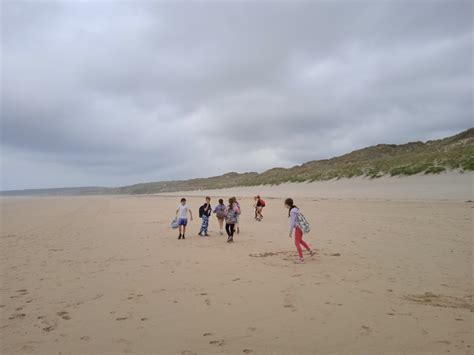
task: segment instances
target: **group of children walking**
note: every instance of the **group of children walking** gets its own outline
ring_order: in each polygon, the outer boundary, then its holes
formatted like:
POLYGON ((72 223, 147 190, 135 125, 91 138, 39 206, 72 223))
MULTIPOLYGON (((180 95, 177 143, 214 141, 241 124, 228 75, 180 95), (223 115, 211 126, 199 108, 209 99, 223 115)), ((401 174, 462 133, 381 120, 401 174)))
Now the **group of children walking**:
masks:
MULTIPOLYGON (((209 219, 213 213, 216 215, 220 229, 219 231, 220 235, 224 235, 224 223, 227 236, 227 242, 232 243, 234 239, 234 234, 240 232, 239 219, 241 212, 241 207, 235 196, 228 199, 228 205, 224 204, 224 199, 219 199, 218 204, 213 210, 210 197, 206 197, 205 202, 199 209, 199 216, 202 221, 198 235, 202 237, 209 236, 208 231, 209 219)), ((298 254, 297 263, 304 263, 303 252, 302 246, 308 251, 310 256, 316 254, 303 239, 303 234, 310 231, 309 224, 298 208, 295 205, 293 199, 289 198, 285 200, 285 206, 288 210, 288 217, 290 218, 289 227, 289 237, 292 238, 294 232, 295 244, 298 254)), ((185 239, 188 214, 192 222, 193 216, 185 198, 181 198, 181 202, 176 211, 176 219, 173 221, 179 229, 179 234, 178 239, 185 239)), ((264 200, 259 196, 255 196, 255 219, 259 222, 263 220, 263 209, 266 205, 264 200)))
MULTIPOLYGON (((225 224, 225 230, 228 237, 227 242, 233 242, 234 234, 240 232, 239 219, 241 212, 240 205, 235 197, 231 197, 228 201, 228 206, 225 205, 223 199, 219 199, 219 204, 213 209, 212 209, 210 197, 206 197, 205 202, 199 209, 199 216, 202 221, 200 230, 198 234, 199 236, 204 237, 209 236, 208 232, 209 220, 210 216, 215 213, 217 218, 220 230, 220 235, 224 235, 223 229, 225 224)), ((179 230, 179 234, 178 239, 185 239, 185 235, 187 223, 187 216, 189 215, 191 222, 193 219, 192 213, 187 204, 185 198, 181 198, 181 202, 176 211, 176 219, 179 230)))

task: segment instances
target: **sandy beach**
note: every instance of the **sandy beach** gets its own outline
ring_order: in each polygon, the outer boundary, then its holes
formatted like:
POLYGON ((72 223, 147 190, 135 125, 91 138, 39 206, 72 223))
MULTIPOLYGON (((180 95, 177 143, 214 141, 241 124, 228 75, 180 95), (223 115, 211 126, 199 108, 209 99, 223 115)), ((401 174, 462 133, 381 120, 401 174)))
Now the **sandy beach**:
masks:
MULTIPOLYGON (((231 246, 217 232, 217 221, 212 217, 209 238, 197 237, 200 222, 197 217, 190 225, 186 240, 177 240, 177 233, 168 227, 179 200, 173 196, 120 196, 13 198, 1 198, 0 279, 0 353, 6 354, 232 354, 473 354, 473 322, 472 257, 473 229, 472 175, 463 175, 459 180, 451 175, 438 177, 372 181, 364 193, 351 181, 322 183, 311 189, 306 185, 259 188, 267 203, 264 222, 254 221, 251 196, 257 189, 243 188, 212 192, 212 196, 241 195, 241 231, 231 246), (297 252, 287 232, 288 221, 282 198, 293 195, 297 203, 312 224, 313 230, 305 239, 320 252, 302 265, 293 264, 297 252), (445 188, 430 188, 431 183, 445 188)), ((195 217, 206 192, 187 193, 195 217)))

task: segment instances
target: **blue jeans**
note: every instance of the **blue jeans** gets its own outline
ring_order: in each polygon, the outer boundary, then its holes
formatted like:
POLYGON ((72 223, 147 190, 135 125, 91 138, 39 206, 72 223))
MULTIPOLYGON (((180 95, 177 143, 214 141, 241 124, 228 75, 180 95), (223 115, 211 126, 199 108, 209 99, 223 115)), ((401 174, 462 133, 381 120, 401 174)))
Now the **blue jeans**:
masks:
POLYGON ((202 223, 199 235, 207 234, 208 232, 209 216, 205 215, 203 215, 202 218, 202 223))

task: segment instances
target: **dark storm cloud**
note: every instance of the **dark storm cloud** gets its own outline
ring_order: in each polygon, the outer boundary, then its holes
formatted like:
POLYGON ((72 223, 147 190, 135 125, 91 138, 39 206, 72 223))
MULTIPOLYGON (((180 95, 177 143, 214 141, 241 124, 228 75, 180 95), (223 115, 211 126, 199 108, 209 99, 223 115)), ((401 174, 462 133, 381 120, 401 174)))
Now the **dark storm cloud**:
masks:
POLYGON ((275 166, 289 166, 313 159, 330 157, 357 148, 382 142, 396 143, 444 136, 472 126, 472 5, 469 1, 271 2, 102 2, 36 2, 2 1, 2 188, 46 186, 120 184, 141 181, 213 175, 231 170, 261 170, 275 166))

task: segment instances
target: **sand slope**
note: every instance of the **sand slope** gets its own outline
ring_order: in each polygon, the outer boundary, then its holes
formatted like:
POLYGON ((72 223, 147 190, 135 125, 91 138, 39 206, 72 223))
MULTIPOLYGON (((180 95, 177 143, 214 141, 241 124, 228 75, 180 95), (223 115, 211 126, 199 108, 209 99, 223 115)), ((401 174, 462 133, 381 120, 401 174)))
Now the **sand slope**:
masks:
MULTIPOLYGON (((243 199, 242 232, 230 246, 216 232, 217 222, 211 219, 211 238, 197 238, 199 221, 192 222, 187 240, 179 241, 168 225, 177 203, 177 198, 159 196, 1 199, 2 224, 0 242, 0 353, 5 354, 35 353, 48 354, 308 354, 430 354, 441 353, 468 354, 473 346, 472 237, 473 203, 461 201, 366 201, 306 199, 297 201, 315 228, 307 240, 321 252, 303 265, 294 265, 295 248, 287 235, 287 217, 280 198, 269 198, 263 223, 253 221, 251 199, 243 199)), ((201 198, 194 197, 189 201, 196 214, 201 198)))
POLYGON ((269 197, 307 197, 335 199, 380 200, 408 200, 412 201, 423 200, 458 200, 463 201, 474 198, 474 172, 467 172, 462 174, 453 171, 436 175, 420 175, 397 177, 390 177, 386 176, 376 179, 362 177, 306 183, 287 183, 276 186, 263 186, 241 187, 201 191, 191 191, 157 194, 167 196, 185 195, 199 196, 206 195, 218 196, 223 195, 251 197, 260 194, 269 197))

